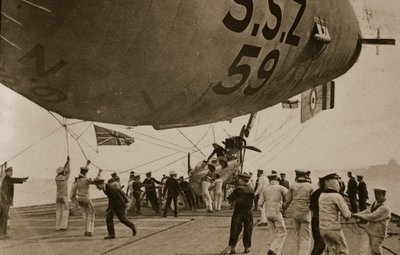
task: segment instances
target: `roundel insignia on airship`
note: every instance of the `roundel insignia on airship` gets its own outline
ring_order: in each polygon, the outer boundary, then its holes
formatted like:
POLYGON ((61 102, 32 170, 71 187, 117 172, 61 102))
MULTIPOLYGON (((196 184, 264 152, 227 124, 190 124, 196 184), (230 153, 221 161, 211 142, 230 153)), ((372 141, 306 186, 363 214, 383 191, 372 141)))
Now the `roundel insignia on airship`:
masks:
POLYGON ((310 111, 313 115, 314 113, 316 108, 317 102, 317 90, 315 88, 310 91, 310 111))

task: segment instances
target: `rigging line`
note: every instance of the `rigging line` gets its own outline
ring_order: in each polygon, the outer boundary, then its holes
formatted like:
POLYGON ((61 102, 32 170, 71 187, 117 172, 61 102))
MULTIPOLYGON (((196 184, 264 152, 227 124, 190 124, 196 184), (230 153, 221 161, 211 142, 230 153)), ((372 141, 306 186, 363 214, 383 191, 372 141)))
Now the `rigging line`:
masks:
POLYGON ((196 142, 196 145, 198 145, 207 135, 210 130, 211 126, 211 125, 210 123, 209 127, 202 137, 196 142))
MULTIPOLYGON (((69 155, 69 145, 68 132, 65 127, 66 142, 67 152, 68 157, 69 155)), ((67 119, 65 118, 64 118, 64 122, 66 124, 64 124, 66 128, 67 119)))
POLYGON ((297 127, 295 125, 295 127, 291 129, 285 134, 285 133, 280 136, 272 142, 269 146, 271 146, 265 153, 265 154, 261 156, 257 159, 252 162, 249 166, 253 166, 254 164, 262 159, 269 154, 266 153, 273 151, 272 150, 275 148, 288 137, 291 132, 297 127))
MULTIPOLYGON (((174 151, 181 152, 182 150, 177 149, 166 146, 161 144, 155 143, 154 142, 139 138, 134 138, 140 141, 146 142, 160 147, 172 150, 174 151)), ((183 151, 191 149, 192 148, 185 148, 183 151)))
POLYGON ((267 164, 277 157, 277 156, 291 144, 292 144, 293 141, 304 131, 306 126, 308 125, 306 123, 305 125, 301 127, 301 128, 297 133, 282 149, 266 162, 262 164, 263 167, 266 163, 267 164))
POLYGON ((70 126, 81 123, 86 122, 85 120, 81 120, 68 124, 66 125, 69 126, 70 126))
POLYGON ((273 131, 256 143, 256 145, 261 144, 259 143, 263 142, 269 138, 281 129, 292 119, 296 116, 298 115, 298 111, 297 113, 293 114, 290 113, 286 119, 280 126, 281 127, 279 127, 273 131))
POLYGON ((179 133, 181 133, 181 135, 185 137, 199 152, 200 150, 200 152, 204 157, 208 157, 196 146, 198 145, 195 144, 186 136, 184 134, 180 129, 175 129, 178 130, 179 133))
POLYGON ((62 126, 64 126, 64 125, 51 111, 47 110, 50 115, 62 126))
POLYGON ((4 162, 8 162, 14 159, 32 147, 38 143, 42 141, 51 135, 55 133, 63 127, 61 126, 59 127, 46 135, 46 136, 43 137, 39 140, 30 145, 23 150, 12 157, 6 161, 4 162))
POLYGON ((76 140, 80 139, 82 141, 95 152, 98 153, 98 150, 94 148, 84 139, 78 136, 77 135, 73 130, 67 127, 65 128, 68 129, 71 136, 76 140))
MULTIPOLYGON (((124 171, 121 171, 119 172, 120 174, 123 173, 137 169, 146 165, 148 165, 155 162, 168 157, 178 154, 178 152, 174 152, 176 153, 173 153, 166 155, 162 157, 145 163, 134 167, 124 171)), ((200 150, 193 151, 191 155, 193 155, 199 151, 200 150)), ((202 148, 205 148, 211 145, 212 144, 209 144, 202 148)), ((181 151, 184 152, 184 150, 181 151)))
MULTIPOLYGON (((188 156, 184 156, 179 158, 178 159, 171 162, 156 169, 152 171, 151 172, 153 173, 163 169, 164 168, 177 162, 178 161, 183 159, 187 157, 188 156)), ((205 148, 211 145, 211 144, 208 145, 204 147, 205 148)), ((200 149, 197 149, 196 152, 200 151, 200 149)))
POLYGON ((260 124, 260 120, 261 118, 260 117, 256 117, 257 119, 257 124, 254 137, 257 137, 259 125, 260 124))
POLYGON ((213 137, 214 144, 216 142, 215 138, 215 134, 214 125, 212 125, 212 129, 213 137))
POLYGON ((94 125, 92 121, 84 130, 78 137, 77 135, 77 139, 78 139, 88 130, 91 125, 94 125))
MULTIPOLYGON (((78 146, 80 149, 82 153, 86 160, 88 160, 89 159, 83 149, 79 141, 77 140, 79 139, 75 139, 73 135, 70 133, 70 129, 67 130, 67 127, 66 130, 68 132, 78 145, 78 146)), ((95 163, 91 160, 91 163, 89 163, 98 169, 101 169, 102 171, 111 172, 113 171, 111 170, 104 169, 100 167, 95 163)))
MULTIPOLYGON (((158 161, 169 157, 180 153, 186 153, 186 150, 182 150, 180 151, 174 152, 163 156, 159 158, 149 161, 140 165, 134 167, 127 170, 121 171, 119 171, 119 173, 123 173, 131 171, 139 168, 153 163, 158 161)), ((198 151, 193 151, 195 152, 191 152, 192 154, 190 155, 192 155, 198 151)))
POLYGON ((286 118, 279 127, 265 138, 263 138, 260 142, 264 141, 268 138, 274 133, 283 128, 283 126, 285 126, 288 122, 289 121, 296 115, 296 111, 293 110, 295 109, 292 109, 286 118))
MULTIPOLYGON (((255 141, 256 141, 263 137, 264 134, 268 131, 269 131, 269 128, 272 124, 272 120, 267 127, 262 133, 260 136, 255 139, 255 141)), ((294 110, 290 111, 287 117, 286 118, 287 121, 287 118, 289 118, 293 111, 294 110)), ((285 121, 281 122, 284 123, 285 123, 285 121)))
MULTIPOLYGON (((66 129, 68 129, 71 136, 76 140, 80 138, 80 137, 83 133, 79 136, 77 136, 77 134, 72 130, 62 123, 51 111, 47 110, 50 115, 54 117, 59 124, 66 129)), ((94 151, 97 153, 98 153, 98 150, 95 149, 83 139, 81 140, 87 145, 94 151)), ((88 128, 90 126, 89 124, 88 128)), ((86 131, 85 129, 84 133, 86 131)), ((93 124, 92 122, 91 124, 93 124)))
POLYGON ((130 132, 144 136, 151 138, 155 140, 156 140, 172 145, 176 146, 181 148, 188 149, 188 148, 178 144, 164 140, 156 137, 144 134, 140 132, 134 131, 130 131, 130 132))
POLYGON ((152 172, 152 173, 162 170, 162 169, 175 163, 178 161, 183 159, 187 157, 185 156, 182 157, 177 159, 171 162, 156 169, 150 172, 152 172))

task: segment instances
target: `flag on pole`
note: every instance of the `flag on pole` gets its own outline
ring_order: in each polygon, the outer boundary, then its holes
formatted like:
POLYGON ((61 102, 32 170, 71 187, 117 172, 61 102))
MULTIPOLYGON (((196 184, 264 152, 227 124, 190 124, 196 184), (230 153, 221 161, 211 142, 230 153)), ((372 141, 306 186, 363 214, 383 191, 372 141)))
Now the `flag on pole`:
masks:
POLYGON ((112 130, 94 125, 95 132, 97 141, 97 145, 101 146, 102 145, 128 145, 128 146, 134 142, 134 138, 127 135, 123 133, 112 130))

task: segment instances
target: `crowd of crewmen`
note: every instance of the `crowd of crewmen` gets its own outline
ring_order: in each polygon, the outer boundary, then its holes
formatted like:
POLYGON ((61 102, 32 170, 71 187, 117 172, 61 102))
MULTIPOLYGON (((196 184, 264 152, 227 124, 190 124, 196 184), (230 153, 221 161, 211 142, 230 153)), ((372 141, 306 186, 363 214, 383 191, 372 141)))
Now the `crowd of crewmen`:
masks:
MULTIPOLYGON (((235 188, 228 198, 234 208, 232 217, 229 243, 232 254, 236 253, 235 248, 240 233, 243 227, 243 241, 246 253, 250 253, 253 224, 252 209, 261 211, 260 226, 269 225, 274 236, 267 253, 269 255, 281 254, 286 237, 285 215, 290 213, 296 234, 296 250, 298 255, 318 254, 322 254, 326 248, 338 254, 350 254, 340 223, 341 216, 347 220, 354 217, 360 223, 368 223, 366 230, 360 240, 360 254, 382 254, 382 243, 386 236, 391 210, 386 201, 386 187, 374 187, 375 201, 367 208, 368 191, 362 176, 357 176, 357 182, 350 171, 348 175, 349 179, 347 189, 351 211, 344 199, 345 185, 339 176, 335 173, 327 175, 319 179, 319 187, 316 191, 311 183, 310 171, 295 170, 295 181, 290 185, 283 172, 278 178, 277 172, 273 170, 269 176, 262 170, 258 170, 256 184, 252 182, 251 175, 245 173, 237 175, 235 188), (314 245, 311 251, 311 234, 314 240, 314 245), (360 211, 357 207, 357 194, 360 211)), ((90 237, 94 234, 95 211, 90 196, 89 187, 92 183, 107 196, 109 200, 106 217, 108 234, 104 239, 115 239, 115 232, 113 218, 115 214, 121 222, 131 229, 133 237, 137 233, 135 224, 126 218, 126 212, 136 204, 137 213, 141 213, 142 187, 156 215, 162 207, 165 218, 173 201, 174 217, 178 217, 178 195, 182 196, 192 210, 196 209, 196 201, 200 199, 192 193, 188 182, 182 177, 178 180, 176 171, 170 171, 168 176, 159 181, 152 177, 150 172, 146 173, 146 179, 141 182, 140 176, 130 172, 130 179, 125 192, 117 174, 113 173, 111 179, 106 182, 101 176, 101 170, 95 179, 87 178, 90 162, 80 168, 80 174, 75 179, 68 197, 68 181, 70 173, 70 160, 68 156, 65 166, 56 169, 56 230, 63 231, 67 230, 69 211, 68 198, 81 208, 84 224, 84 235, 90 237), (156 184, 162 185, 161 196, 165 202, 160 206, 156 190, 156 184)), ((28 178, 12 178, 13 169, 3 165, 0 172, 0 240, 8 239, 7 230, 8 213, 13 200, 13 184, 26 182, 28 178)), ((210 163, 208 172, 201 181, 201 196, 209 213, 214 211, 213 203, 216 211, 221 210, 223 194, 223 181, 210 163)))
POLYGON ((254 199, 254 209, 260 208, 261 218, 259 226, 269 226, 273 234, 273 239, 267 252, 268 255, 278 255, 282 253, 287 233, 285 222, 285 214, 290 212, 290 217, 293 221, 296 239, 296 250, 298 255, 321 254, 327 249, 332 254, 349 254, 349 249, 341 228, 341 216, 346 220, 353 218, 357 220, 357 224, 368 223, 360 238, 359 254, 382 254, 382 244, 387 234, 387 230, 392 211, 386 200, 386 187, 374 187, 375 201, 367 209, 366 202, 368 195, 367 188, 362 176, 357 176, 358 184, 351 172, 347 172, 349 179, 347 193, 352 207, 351 211, 344 198, 345 185, 339 176, 335 173, 329 174, 319 179, 319 188, 315 190, 311 182, 310 171, 295 170, 295 182, 289 185, 283 172, 280 179, 275 170, 269 175, 265 174, 263 170, 258 170, 255 192, 251 187, 251 176, 244 173, 239 175, 237 187, 228 199, 236 204, 232 218, 230 238, 231 254, 236 254, 236 244, 243 225, 243 242, 246 254, 250 252, 253 225, 252 204, 254 199), (357 194, 359 199, 360 213, 357 207, 357 194), (311 249, 312 237, 315 242, 311 249))

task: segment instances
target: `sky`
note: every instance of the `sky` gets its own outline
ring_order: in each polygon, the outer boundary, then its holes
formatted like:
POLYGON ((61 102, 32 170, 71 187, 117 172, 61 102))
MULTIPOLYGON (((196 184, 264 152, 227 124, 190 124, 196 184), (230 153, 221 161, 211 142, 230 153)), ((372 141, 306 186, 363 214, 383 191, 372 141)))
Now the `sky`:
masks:
MULTIPOLYGON (((400 77, 400 25, 400 18, 397 14, 400 4, 399 0, 361 1, 352 0, 361 23, 364 37, 376 37, 376 28, 380 27, 381 37, 397 38, 397 46, 380 46, 378 56, 375 46, 364 46, 359 60, 351 70, 336 80, 335 109, 322 112, 304 124, 300 123, 299 109, 293 110, 283 109, 280 105, 258 112, 248 143, 261 149, 262 153, 250 152, 246 153, 245 171, 254 172, 259 168, 290 172, 295 169, 326 170, 360 168, 371 165, 387 163, 391 158, 400 162, 400 91, 398 81, 400 77)), ((179 129, 190 141, 175 129, 157 131, 150 127, 136 127, 128 130, 123 126, 104 124, 99 125, 117 130, 133 136, 136 140, 131 146, 112 147, 104 146, 97 148, 93 128, 91 122, 81 122, 70 126, 71 130, 78 135, 83 150, 88 158, 98 166, 108 171, 127 172, 133 168, 138 174, 154 170, 154 176, 158 178, 172 170, 177 170, 179 175, 185 175, 187 167, 186 152, 195 150, 191 142, 197 143, 202 153, 197 152, 192 155, 192 166, 207 157, 212 151, 211 144, 215 141, 219 143, 229 135, 238 135, 243 124, 247 123, 247 115, 228 122, 221 122, 210 125, 179 129)), ((61 128, 45 139, 41 139, 59 127, 59 123, 45 110, 4 86, 0 86, 0 162, 7 162, 14 167, 14 176, 29 176, 33 178, 54 178, 56 168, 64 164, 68 151, 71 157, 72 175, 77 176, 80 166, 84 165, 86 160, 74 139, 68 135, 68 150, 65 130, 61 128)), ((95 166, 88 176, 94 176, 98 173, 95 166)), ((67 120, 70 124, 79 120, 67 120)), ((111 173, 106 171, 104 175, 111 173)))

